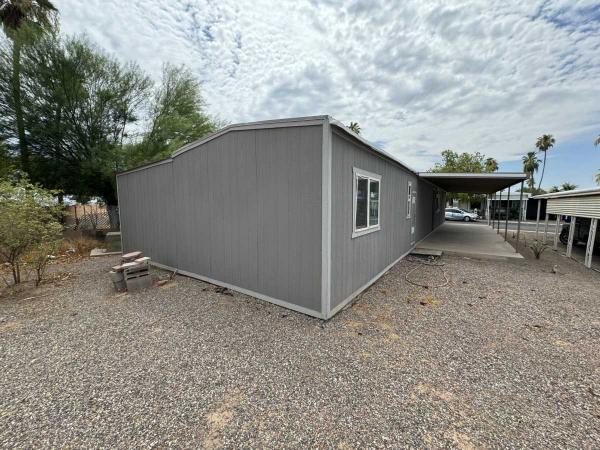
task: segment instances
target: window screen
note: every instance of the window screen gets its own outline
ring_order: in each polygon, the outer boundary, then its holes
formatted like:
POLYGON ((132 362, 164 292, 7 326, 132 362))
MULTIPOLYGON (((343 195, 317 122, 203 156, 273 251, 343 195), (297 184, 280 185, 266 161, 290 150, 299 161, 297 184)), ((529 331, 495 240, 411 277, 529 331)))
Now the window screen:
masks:
POLYGON ((370 180, 369 183, 369 226, 378 225, 379 223, 379 180, 370 180))

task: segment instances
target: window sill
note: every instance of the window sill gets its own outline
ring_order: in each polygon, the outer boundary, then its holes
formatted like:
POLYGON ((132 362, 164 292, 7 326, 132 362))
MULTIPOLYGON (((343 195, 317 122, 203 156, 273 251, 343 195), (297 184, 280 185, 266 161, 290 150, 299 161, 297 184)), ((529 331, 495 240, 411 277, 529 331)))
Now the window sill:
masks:
POLYGON ((363 229, 353 231, 352 235, 352 239, 372 233, 380 230, 381 229, 380 225, 376 225, 378 226, 375 226, 363 229))

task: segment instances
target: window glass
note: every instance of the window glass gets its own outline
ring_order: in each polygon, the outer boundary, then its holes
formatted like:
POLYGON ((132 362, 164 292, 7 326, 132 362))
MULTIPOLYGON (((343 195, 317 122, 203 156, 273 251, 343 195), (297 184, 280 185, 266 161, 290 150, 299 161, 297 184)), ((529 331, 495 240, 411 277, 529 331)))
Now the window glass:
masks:
POLYGON ((407 205, 407 218, 409 218, 411 217, 412 189, 412 183, 408 181, 407 205))
POLYGON ((370 180, 369 185, 370 183, 369 196, 370 200, 369 205, 369 226, 377 225, 379 222, 379 181, 375 180, 370 180))
POLYGON ((367 221, 368 205, 368 187, 369 181, 367 178, 357 177, 356 208, 356 221, 355 228, 357 229, 366 228, 368 225, 367 221))

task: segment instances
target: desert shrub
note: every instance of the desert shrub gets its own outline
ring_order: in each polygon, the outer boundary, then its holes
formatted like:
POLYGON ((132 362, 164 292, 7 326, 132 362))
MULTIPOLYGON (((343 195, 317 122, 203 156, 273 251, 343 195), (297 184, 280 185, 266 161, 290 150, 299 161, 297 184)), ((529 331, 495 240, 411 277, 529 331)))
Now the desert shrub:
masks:
POLYGON ((52 256, 54 256, 57 251, 61 241, 58 237, 54 238, 48 239, 37 244, 27 256, 28 262, 31 266, 34 272, 35 278, 35 285, 38 286, 45 276, 47 266, 52 256))
POLYGON ((12 271, 14 285, 21 282, 21 263, 24 255, 35 250, 39 246, 49 245, 59 240, 62 227, 59 221, 61 211, 55 200, 55 193, 30 183, 25 177, 18 181, 0 180, 0 262, 8 263, 12 271))
POLYGON ((540 259, 541 255, 545 250, 547 246, 543 243, 541 241, 535 240, 529 245, 529 246, 536 259, 540 259))

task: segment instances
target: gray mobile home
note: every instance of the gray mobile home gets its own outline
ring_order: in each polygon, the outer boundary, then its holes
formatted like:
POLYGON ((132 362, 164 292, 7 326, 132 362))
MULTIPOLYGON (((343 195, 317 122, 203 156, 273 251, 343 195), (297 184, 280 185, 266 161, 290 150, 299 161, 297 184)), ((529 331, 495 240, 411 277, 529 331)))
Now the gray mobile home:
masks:
POLYGON ((444 220, 445 192, 431 184, 398 160, 373 146, 327 115, 233 125, 178 150, 168 159, 120 173, 117 178, 123 250, 142 250, 158 266, 225 287, 320 318, 331 317, 390 268, 444 220))

